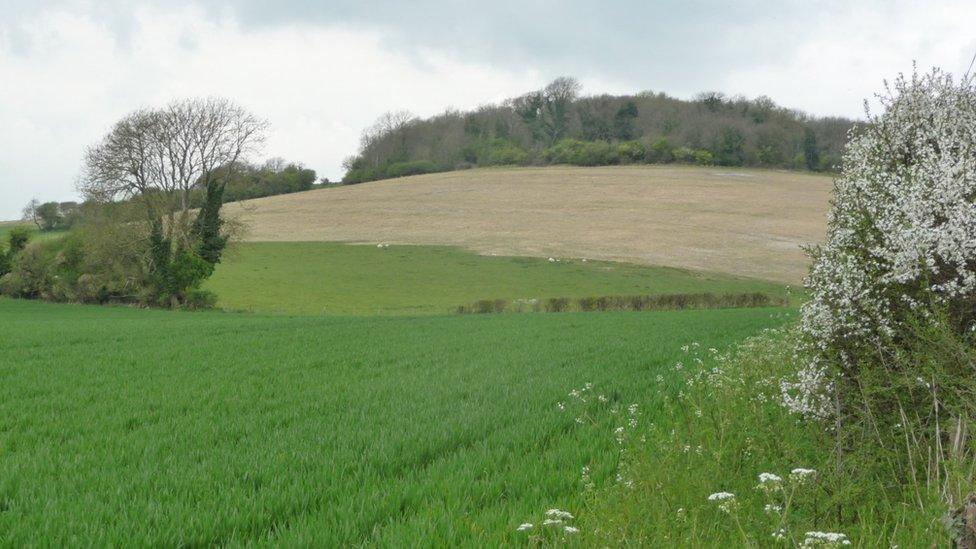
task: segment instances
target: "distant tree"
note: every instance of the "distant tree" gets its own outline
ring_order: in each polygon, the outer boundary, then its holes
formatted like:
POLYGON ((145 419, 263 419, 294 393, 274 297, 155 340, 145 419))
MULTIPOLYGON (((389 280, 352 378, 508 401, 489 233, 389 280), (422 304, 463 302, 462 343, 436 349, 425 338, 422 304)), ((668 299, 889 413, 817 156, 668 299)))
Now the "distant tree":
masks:
POLYGON ((191 220, 192 194, 198 187, 206 190, 205 206, 216 200, 218 209, 226 181, 218 176, 220 169, 231 170, 263 141, 266 124, 243 109, 224 99, 177 101, 161 109, 136 111, 122 119, 100 143, 86 151, 85 174, 80 189, 89 200, 108 202, 124 197, 141 204, 148 227, 150 283, 155 301, 160 304, 178 305, 186 302, 189 290, 209 275, 219 255, 214 256, 212 243, 202 240, 200 215, 216 215, 211 211, 200 210, 196 221, 191 220))
POLYGON ((48 202, 38 205, 35 211, 39 222, 38 224, 41 230, 46 231, 61 229, 64 224, 64 219, 61 213, 60 207, 57 202, 48 202))
POLYGON ((820 169, 820 154, 815 133, 811 129, 807 128, 804 133, 803 144, 803 151, 805 166, 808 170, 815 171, 820 169))
POLYGON ((570 109, 572 104, 576 99, 582 86, 576 79, 569 77, 559 77, 546 86, 542 92, 544 109, 548 116, 544 118, 549 135, 550 142, 554 143, 565 135, 568 126, 570 109))
POLYGON ((636 138, 636 132, 634 124, 638 116, 638 109, 635 101, 626 101, 617 111, 614 117, 614 123, 615 137, 619 140, 630 140, 636 138))
POLYGON ((25 221, 30 222, 36 225, 38 229, 42 228, 41 220, 38 211, 40 204, 38 199, 34 198, 28 202, 28 204, 22 209, 22 219, 25 221))
POLYGON ((14 227, 8 234, 8 242, 6 252, 0 247, 0 277, 2 277, 11 271, 14 264, 15 256, 25 249, 30 237, 30 233, 25 227, 14 227))
POLYGON ((722 130, 718 144, 716 148, 715 160, 719 165, 732 166, 741 166, 744 161, 744 152, 743 147, 745 139, 742 134, 737 128, 731 127, 727 127, 722 130))
POLYGON ((719 92, 710 91, 706 92, 702 92, 696 96, 696 101, 703 105, 709 112, 717 112, 725 104, 726 96, 719 92))

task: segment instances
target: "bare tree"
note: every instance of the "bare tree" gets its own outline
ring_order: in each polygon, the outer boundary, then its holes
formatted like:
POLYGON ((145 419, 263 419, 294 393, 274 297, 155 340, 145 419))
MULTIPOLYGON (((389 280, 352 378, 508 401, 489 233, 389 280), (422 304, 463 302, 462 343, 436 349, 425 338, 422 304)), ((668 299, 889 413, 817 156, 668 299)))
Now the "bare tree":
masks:
POLYGON ((366 160, 374 168, 378 167, 380 158, 388 158, 396 149, 405 147, 405 128, 417 118, 408 111, 392 111, 383 114, 369 127, 362 132, 360 143, 360 149, 363 154, 370 156, 366 160))
POLYGON ((191 190, 212 185, 219 167, 224 177, 263 143, 267 124, 225 98, 179 100, 157 110, 142 109, 127 116, 117 123, 101 143, 88 149, 85 158, 85 175, 79 188, 87 198, 106 201, 122 198, 140 199, 146 206, 146 212, 150 222, 160 222, 165 215, 167 235, 171 240, 185 237, 188 228, 191 190))
POLYGON ((22 211, 22 219, 35 224, 40 230, 41 226, 41 221, 39 217, 38 210, 40 203, 38 199, 34 198, 26 205, 22 211))

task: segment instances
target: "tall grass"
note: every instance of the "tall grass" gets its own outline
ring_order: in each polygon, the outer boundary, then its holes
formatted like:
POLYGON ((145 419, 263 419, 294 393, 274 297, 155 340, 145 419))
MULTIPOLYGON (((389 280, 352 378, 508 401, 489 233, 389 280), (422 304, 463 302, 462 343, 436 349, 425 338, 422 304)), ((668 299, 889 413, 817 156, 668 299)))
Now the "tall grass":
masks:
POLYGON ((581 521, 581 530, 587 544, 665 546, 797 546, 808 540, 807 532, 843 533, 855 547, 916 547, 949 545, 949 534, 943 522, 948 510, 940 497, 938 487, 915 486, 884 476, 868 454, 840 469, 832 451, 833 435, 818 424, 799 420, 778 402, 778 381, 792 371, 792 336, 787 330, 770 330, 726 354, 691 344, 670 369, 671 376, 659 376, 662 405, 656 419, 644 422, 622 452, 617 471, 625 482, 611 482, 596 488, 581 521), (815 470, 809 481, 797 486, 790 479, 790 472, 798 468, 815 470), (725 512, 721 501, 709 501, 709 495, 724 492, 735 495, 725 512), (759 479, 764 472, 781 478, 781 488, 771 489, 759 479))

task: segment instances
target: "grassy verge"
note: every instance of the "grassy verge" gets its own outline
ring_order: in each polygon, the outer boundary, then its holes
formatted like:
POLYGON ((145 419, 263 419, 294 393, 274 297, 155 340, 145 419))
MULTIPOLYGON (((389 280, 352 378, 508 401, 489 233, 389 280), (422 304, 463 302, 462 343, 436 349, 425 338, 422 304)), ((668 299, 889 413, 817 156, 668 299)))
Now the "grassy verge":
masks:
MULTIPOLYGON (((871 473, 879 468, 873 463, 848 463, 844 470, 836 470, 830 433, 817 424, 800 421, 777 402, 778 380, 789 373, 793 345, 786 332, 776 330, 747 342, 732 355, 706 350, 707 344, 689 346, 668 369, 656 391, 662 403, 653 416, 641 418, 641 424, 627 433, 613 481, 594 488, 580 527, 586 543, 603 546, 754 546, 803 546, 810 532, 843 533, 853 547, 923 547, 950 546, 942 518, 946 511, 935 491, 918 493, 871 473), (721 501, 709 501, 710 495, 723 492, 735 495, 723 512, 721 501), (764 485, 760 474, 775 474, 780 480, 768 476, 764 485), (797 468, 816 472, 791 474, 797 468)), ((606 426, 604 436, 611 438, 611 429, 606 426)))
POLYGON ((391 246, 387 248, 331 243, 245 243, 238 246, 220 265, 205 287, 218 295, 218 305, 224 309, 268 312, 408 315, 453 313, 459 306, 482 300, 514 300, 551 297, 584 298, 588 296, 687 294, 694 293, 736 294, 760 292, 775 298, 786 297, 785 285, 759 280, 665 268, 616 263, 565 259, 555 262, 537 258, 483 256, 450 247, 414 246, 391 246))
POLYGON ((316 546, 383 545, 500 546, 523 540, 515 527, 545 509, 555 506, 578 513, 586 500, 577 476, 582 466, 593 466, 595 482, 606 483, 619 457, 602 424, 578 422, 558 405, 572 389, 590 383, 607 408, 638 404, 646 419, 664 425, 673 419, 657 413, 680 384, 669 366, 681 358, 680 347, 692 341, 719 348, 784 320, 779 309, 583 314, 462 316, 398 318, 310 317, 191 313, 61 305, 0 299, 0 484, 0 545, 241 545, 257 543, 316 546))

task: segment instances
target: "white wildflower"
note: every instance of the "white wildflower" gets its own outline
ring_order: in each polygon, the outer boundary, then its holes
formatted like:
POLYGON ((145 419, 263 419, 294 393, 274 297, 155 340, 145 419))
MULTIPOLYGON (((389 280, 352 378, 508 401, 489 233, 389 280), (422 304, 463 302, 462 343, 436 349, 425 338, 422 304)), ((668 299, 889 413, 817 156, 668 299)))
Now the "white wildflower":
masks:
POLYGON ((840 533, 813 531, 805 533, 805 538, 799 547, 826 547, 837 548, 852 544, 845 534, 840 533))
POLYGON ((791 472, 789 476, 790 481, 796 484, 801 484, 801 485, 813 480, 816 474, 816 470, 805 468, 794 468, 791 472))
POLYGON ((518 526, 517 531, 524 531, 532 529, 535 525, 532 523, 522 523, 522 524, 518 526))
POLYGON ((575 517, 569 512, 558 509, 550 509, 545 512, 546 517, 553 519, 571 520, 575 517))
POLYGON ((734 494, 729 492, 718 492, 712 494, 708 497, 708 501, 717 503, 720 510, 726 513, 732 513, 737 508, 738 503, 734 494))

